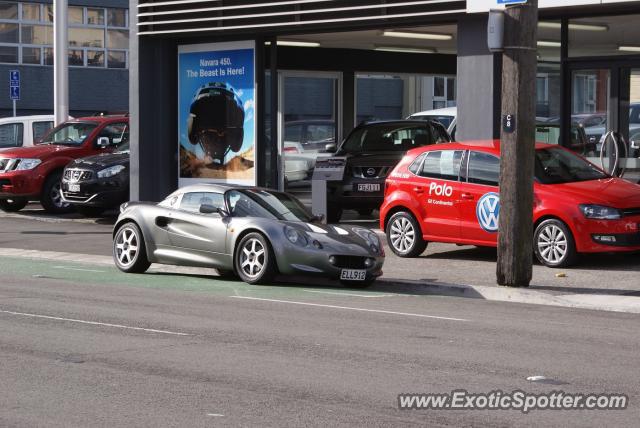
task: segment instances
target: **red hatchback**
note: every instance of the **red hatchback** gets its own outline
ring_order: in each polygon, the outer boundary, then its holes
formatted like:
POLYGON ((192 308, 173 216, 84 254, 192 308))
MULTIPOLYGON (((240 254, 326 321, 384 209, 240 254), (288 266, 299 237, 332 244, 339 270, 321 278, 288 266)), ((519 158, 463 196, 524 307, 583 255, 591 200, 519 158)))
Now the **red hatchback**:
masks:
MULTIPOLYGON (((402 257, 416 257, 424 251, 429 241, 496 247, 500 204, 498 184, 500 147, 497 141, 432 145, 410 151, 391 173, 385 183, 385 198, 380 211, 381 228, 386 231, 388 243, 394 253, 402 257)), ((539 262, 551 267, 564 267, 574 262, 578 253, 640 251, 640 185, 609 176, 600 169, 574 153, 556 145, 536 144, 534 196, 534 250, 539 262)))

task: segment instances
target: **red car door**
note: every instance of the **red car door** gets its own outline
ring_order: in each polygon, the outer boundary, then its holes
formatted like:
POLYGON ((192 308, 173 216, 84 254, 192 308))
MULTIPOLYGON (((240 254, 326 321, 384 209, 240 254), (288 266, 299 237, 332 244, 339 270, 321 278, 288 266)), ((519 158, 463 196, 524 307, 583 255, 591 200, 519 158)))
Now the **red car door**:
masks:
POLYGON ((427 240, 456 241, 459 237, 459 216, 456 201, 459 197, 459 182, 460 168, 463 150, 434 150, 427 152, 417 173, 408 184, 415 200, 419 200, 422 210, 420 221, 423 233, 427 240))
POLYGON ((460 187, 458 203, 460 214, 460 243, 495 246, 497 241, 498 222, 500 207, 498 182, 499 184, 499 159, 495 154, 471 150, 468 154, 460 187))

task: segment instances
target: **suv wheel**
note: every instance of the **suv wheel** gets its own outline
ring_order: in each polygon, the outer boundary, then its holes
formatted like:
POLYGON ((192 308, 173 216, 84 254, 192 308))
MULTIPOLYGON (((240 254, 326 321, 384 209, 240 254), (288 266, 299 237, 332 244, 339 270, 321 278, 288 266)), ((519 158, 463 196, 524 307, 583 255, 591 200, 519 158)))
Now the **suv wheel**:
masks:
POLYGON ((426 249, 428 242, 423 239, 420 227, 414 217, 409 213, 405 211, 396 212, 389 220, 386 229, 387 243, 395 254, 401 257, 410 258, 419 256, 426 249))
POLYGON ((70 204, 63 201, 61 195, 61 185, 62 173, 58 172, 50 175, 46 180, 42 189, 41 202, 42 206, 48 213, 59 214, 71 212, 74 208, 70 204))
POLYGON ((0 209, 6 212, 16 212, 21 210, 27 205, 28 201, 26 199, 22 199, 16 198, 18 199, 0 199, 0 209))
POLYGON ((575 248, 575 243, 570 230, 562 221, 555 219, 550 219, 542 222, 536 229, 534 235, 534 252, 538 260, 547 267, 556 268, 567 267, 574 263, 577 255, 575 248))

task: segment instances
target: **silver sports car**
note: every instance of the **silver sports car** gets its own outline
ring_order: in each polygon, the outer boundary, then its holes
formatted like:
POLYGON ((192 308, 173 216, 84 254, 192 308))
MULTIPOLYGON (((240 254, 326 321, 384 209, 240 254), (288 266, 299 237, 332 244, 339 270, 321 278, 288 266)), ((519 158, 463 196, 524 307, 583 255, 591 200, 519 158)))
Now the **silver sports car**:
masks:
POLYGON ((296 198, 288 194, 261 188, 224 185, 201 184, 181 188, 159 203, 130 202, 123 205, 113 233, 113 256, 117 267, 124 272, 140 273, 146 271, 151 263, 159 263, 216 268, 222 276, 238 276, 247 283, 256 284, 268 283, 277 274, 308 274, 337 279, 352 287, 366 287, 382 274, 384 252, 381 242, 375 233, 365 228, 321 224, 320 219, 310 214, 296 198))

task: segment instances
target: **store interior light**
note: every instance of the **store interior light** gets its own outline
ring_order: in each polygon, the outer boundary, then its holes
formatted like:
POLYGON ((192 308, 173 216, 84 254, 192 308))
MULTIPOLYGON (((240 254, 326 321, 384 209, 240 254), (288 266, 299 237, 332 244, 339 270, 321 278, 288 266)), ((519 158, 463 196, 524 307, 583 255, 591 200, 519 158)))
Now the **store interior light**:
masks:
MULTIPOLYGON (((321 45, 320 43, 316 42, 301 41, 285 40, 278 40, 277 42, 277 46, 281 46, 302 47, 320 47, 321 45)), ((269 42, 265 42, 265 45, 270 45, 271 43, 269 42)))
POLYGON ((628 46, 618 46, 618 50, 620 51, 633 52, 640 52, 640 46, 630 46, 626 45, 628 46))
POLYGON ((437 53, 437 50, 432 48, 414 48, 410 47, 388 46, 375 46, 373 50, 380 51, 392 52, 407 53, 431 53, 429 54, 437 53))
POLYGON ((557 41, 543 40, 538 40, 537 42, 537 46, 540 47, 561 47, 561 42, 557 41))
MULTIPOLYGON (((569 23, 569 30, 590 31, 609 31, 609 26, 602 24, 591 24, 573 23, 569 23)), ((561 29, 561 22, 540 21, 538 24, 539 29, 540 28, 557 29, 561 29)))
POLYGON ((433 40, 441 40, 445 41, 452 40, 453 38, 452 34, 431 33, 413 32, 391 31, 384 31, 383 36, 391 37, 404 38, 420 39, 433 40))

